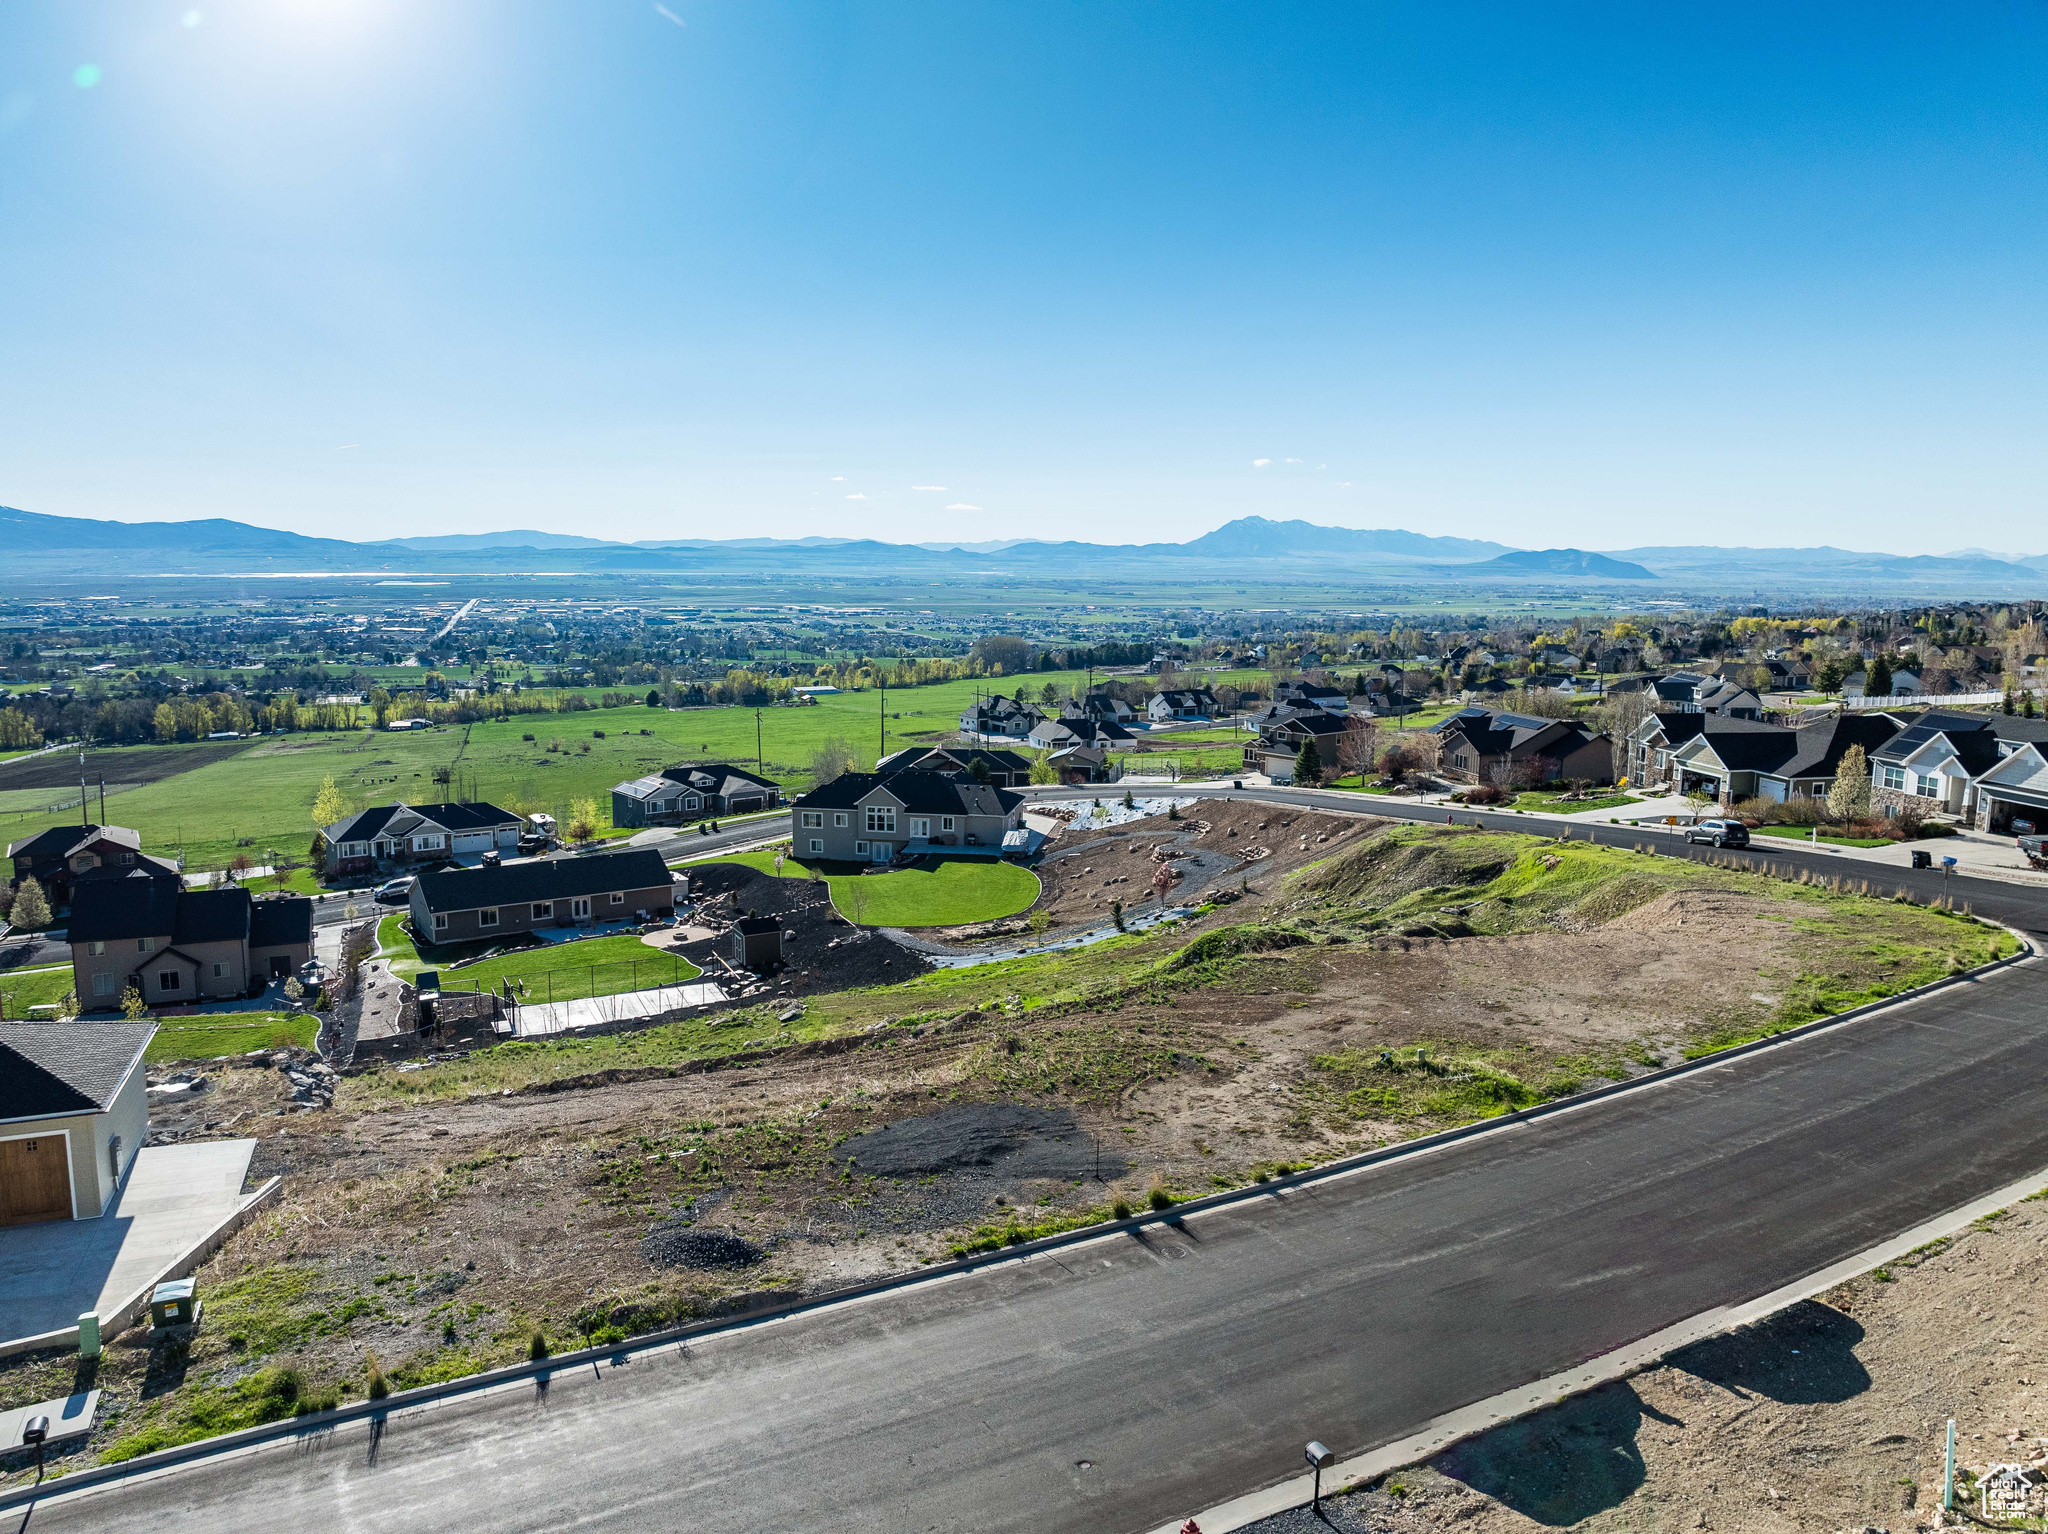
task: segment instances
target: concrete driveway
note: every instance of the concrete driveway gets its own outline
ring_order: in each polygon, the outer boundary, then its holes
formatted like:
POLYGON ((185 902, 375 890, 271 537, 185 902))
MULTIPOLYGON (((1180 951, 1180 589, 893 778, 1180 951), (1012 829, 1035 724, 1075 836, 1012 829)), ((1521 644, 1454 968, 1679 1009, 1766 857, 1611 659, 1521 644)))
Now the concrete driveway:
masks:
POLYGON ((0 1342, 71 1328, 82 1313, 110 1314, 238 1210, 256 1140, 242 1139, 146 1148, 139 1153, 122 1188, 104 1215, 94 1220, 57 1221, 0 1230, 0 1342))

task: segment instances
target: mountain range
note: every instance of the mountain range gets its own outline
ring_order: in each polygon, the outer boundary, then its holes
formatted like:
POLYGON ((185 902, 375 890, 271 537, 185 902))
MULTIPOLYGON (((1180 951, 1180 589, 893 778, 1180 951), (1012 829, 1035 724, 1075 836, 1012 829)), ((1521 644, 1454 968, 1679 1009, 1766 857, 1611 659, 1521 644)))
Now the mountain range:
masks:
POLYGON ((1246 516, 1184 542, 1119 545, 1029 540, 901 544, 823 537, 617 541, 528 530, 410 537, 370 542, 314 537, 222 519, 134 523, 52 516, 0 506, 0 579, 94 579, 167 575, 517 573, 900 576, 928 579, 1018 576, 1116 584, 1237 577, 1277 585, 1334 577, 1454 590, 1531 585, 1693 599, 1800 592, 1822 597, 1972 595, 1992 599, 2048 595, 2048 555, 2002 557, 1973 549, 1942 556, 1907 556, 1824 547, 1796 549, 1673 545, 1596 552, 1572 548, 1516 549, 1489 541, 1388 529, 1348 529, 1246 516))

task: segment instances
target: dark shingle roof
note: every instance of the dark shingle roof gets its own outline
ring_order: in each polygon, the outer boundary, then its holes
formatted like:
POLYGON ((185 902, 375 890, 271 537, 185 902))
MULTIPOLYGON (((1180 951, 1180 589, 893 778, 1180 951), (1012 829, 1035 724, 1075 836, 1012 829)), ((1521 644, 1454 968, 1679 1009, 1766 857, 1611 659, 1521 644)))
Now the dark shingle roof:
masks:
POLYGON ((648 847, 623 851, 506 863, 497 867, 448 869, 420 874, 416 887, 430 912, 443 912, 586 896, 618 890, 666 887, 672 882, 662 855, 648 847))
POLYGON ((961 777, 913 769, 882 775, 849 772, 795 801, 798 808, 811 809, 825 808, 852 809, 879 787, 885 788, 910 813, 1006 817, 1022 799, 1018 794, 961 777))
POLYGON ((1010 774, 1029 771, 1031 762, 1017 752, 1000 748, 953 746, 933 748, 914 746, 897 751, 877 761, 875 775, 882 778, 912 768, 938 772, 969 771, 977 760, 989 771, 1010 774), (947 762, 959 763, 957 769, 946 766, 947 762))
POLYGON ((402 803, 367 808, 323 830, 330 842, 372 840, 389 829, 393 834, 408 834, 422 823, 452 832, 468 832, 520 823, 520 817, 486 802, 450 803, 410 806, 402 803))
POLYGON ((67 935, 72 942, 120 940, 145 936, 168 936, 176 931, 180 889, 179 878, 153 862, 120 872, 115 876, 81 880, 74 890, 67 935))
POLYGON ((174 944, 185 945, 241 940, 249 933, 251 897, 245 889, 232 887, 227 889, 184 892, 177 902, 176 923, 172 935, 174 944))
POLYGON ((87 824, 54 827, 10 845, 7 852, 10 857, 26 856, 45 859, 59 859, 67 857, 75 849, 101 839, 105 839, 126 847, 139 849, 140 841, 139 833, 128 828, 87 824))
POLYGON ((252 947, 263 948, 311 944, 314 902, 304 897, 285 897, 253 901, 250 921, 249 940, 252 947))
POLYGON ((156 1029, 156 1023, 69 1022, 0 1023, 0 1121, 104 1110, 140 1058, 156 1029))

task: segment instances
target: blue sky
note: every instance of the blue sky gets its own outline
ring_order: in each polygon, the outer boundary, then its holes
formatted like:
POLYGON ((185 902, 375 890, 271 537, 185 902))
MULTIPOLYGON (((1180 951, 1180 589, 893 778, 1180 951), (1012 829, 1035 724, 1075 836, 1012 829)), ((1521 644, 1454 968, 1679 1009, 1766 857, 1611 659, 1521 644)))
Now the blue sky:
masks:
POLYGON ((14 1, 0 11, 0 503, 56 514, 136 519, 216 516, 349 538, 530 527, 619 538, 861 532, 886 537, 1182 539, 1245 513, 1592 548, 1675 542, 2042 550, 2048 12, 2037 5, 1905 6, 855 4, 274 0, 242 5, 14 1))

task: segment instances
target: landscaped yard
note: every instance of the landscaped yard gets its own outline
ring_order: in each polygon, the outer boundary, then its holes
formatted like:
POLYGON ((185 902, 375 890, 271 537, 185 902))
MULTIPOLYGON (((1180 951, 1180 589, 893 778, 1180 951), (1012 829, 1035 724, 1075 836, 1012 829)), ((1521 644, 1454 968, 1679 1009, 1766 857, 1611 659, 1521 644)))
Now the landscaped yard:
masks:
POLYGON ((147 1049, 145 1059, 150 1063, 177 1060, 203 1060, 289 1045, 312 1048, 321 1022, 316 1014, 228 1013, 164 1019, 147 1049))
MULTIPOLYGON (((1889 838, 1861 838, 1832 834, 1824 828, 1818 831, 1818 840, 1822 843, 1868 849, 1900 844, 1889 838)), ((1788 840, 1809 841, 1814 838, 1814 828, 1794 825, 1760 825, 1753 829, 1752 835, 1765 835, 1788 840)))
POLYGON ((1509 808, 1552 814, 1569 814, 1613 808, 1641 802, 1638 797, 1627 793, 1614 793, 1575 800, 1566 800, 1563 791, 1553 790, 1547 791, 1535 790, 1521 793, 1509 808))
POLYGON ((500 990, 508 978, 526 999, 542 1001, 589 998, 685 982, 702 974, 697 966, 651 947, 630 933, 520 949, 458 968, 448 968, 469 955, 489 950, 490 944, 418 950, 404 931, 401 915, 393 915, 380 924, 380 944, 394 974, 409 981, 428 968, 438 970, 442 990, 500 990))
POLYGON ((0 972, 0 1019, 15 1020, 56 1017, 59 1013, 47 1009, 58 1006, 73 989, 73 969, 67 964, 56 967, 0 972), (39 1012, 30 1009, 39 1007, 46 1009, 39 1012))
MULTIPOLYGON (((955 858, 928 865, 869 875, 853 871, 857 865, 819 864, 819 872, 829 885, 835 907, 850 920, 866 926, 903 927, 949 926, 993 920, 1025 910, 1038 898, 1039 880, 1031 871, 1000 860, 955 858)), ((708 861, 737 862, 769 874, 776 873, 773 851, 738 854, 708 861)), ((785 855, 781 877, 811 878, 812 866, 785 855)))

